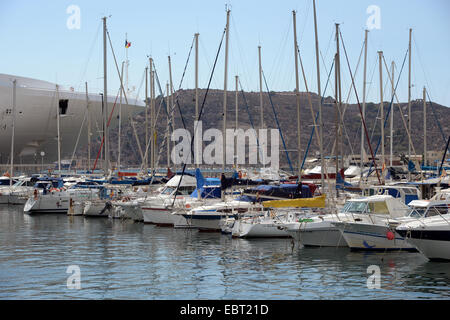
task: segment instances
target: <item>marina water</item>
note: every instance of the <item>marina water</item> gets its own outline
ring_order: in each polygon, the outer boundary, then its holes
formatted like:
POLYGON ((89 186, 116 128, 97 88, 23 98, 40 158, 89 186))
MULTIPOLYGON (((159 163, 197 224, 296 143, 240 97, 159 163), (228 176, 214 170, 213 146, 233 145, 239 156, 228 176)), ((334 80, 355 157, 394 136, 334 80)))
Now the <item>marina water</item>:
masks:
POLYGON ((159 227, 130 221, 101 218, 70 217, 63 214, 44 214, 31 216, 23 213, 23 206, 0 206, 0 299, 174 299, 254 299, 258 300, 347 299, 450 299, 450 264, 430 262, 418 253, 394 252, 353 252, 346 248, 303 248, 288 239, 235 239, 223 234, 159 227), (378 266, 380 271, 380 288, 369 288, 368 281, 372 275, 368 270, 369 266, 378 266), (73 274, 67 270, 71 265, 79 268, 80 289, 68 288, 68 280, 73 274))

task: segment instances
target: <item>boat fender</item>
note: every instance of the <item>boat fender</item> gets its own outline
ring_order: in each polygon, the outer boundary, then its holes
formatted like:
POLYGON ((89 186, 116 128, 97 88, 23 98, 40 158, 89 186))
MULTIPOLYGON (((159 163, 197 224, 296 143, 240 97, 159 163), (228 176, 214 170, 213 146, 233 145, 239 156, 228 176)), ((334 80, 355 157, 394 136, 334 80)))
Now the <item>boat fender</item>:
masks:
POLYGON ((34 189, 34 200, 37 200, 38 198, 38 190, 36 189, 34 189))
POLYGON ((389 240, 393 240, 395 239, 395 235, 390 229, 386 234, 387 239, 389 240))

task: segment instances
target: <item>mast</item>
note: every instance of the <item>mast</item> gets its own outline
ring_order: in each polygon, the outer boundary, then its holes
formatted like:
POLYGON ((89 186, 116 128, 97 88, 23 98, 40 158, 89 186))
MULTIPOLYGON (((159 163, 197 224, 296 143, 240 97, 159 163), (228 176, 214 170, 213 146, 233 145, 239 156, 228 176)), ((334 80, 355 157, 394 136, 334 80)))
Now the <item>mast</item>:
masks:
MULTIPOLYGON (((335 56, 335 168, 336 178, 339 171, 339 167, 338 154, 339 156, 338 148, 339 142, 338 138, 339 134, 339 116, 338 105, 339 97, 338 84, 339 78, 338 74, 339 72, 338 57, 338 53, 336 53, 335 56)), ((336 192, 338 192, 337 189, 336 187, 336 192)))
POLYGON ((322 190, 324 190, 324 171, 325 163, 323 147, 323 131, 322 108, 321 92, 320 77, 320 73, 319 50, 319 44, 318 39, 317 22, 316 9, 315 0, 313 0, 314 21, 315 39, 316 62, 317 74, 317 83, 318 87, 317 87, 319 99, 319 135, 320 141, 319 146, 321 157, 321 182, 322 190))
POLYGON ((88 163, 87 167, 89 171, 91 160, 91 120, 89 104, 88 89, 88 84, 89 83, 85 82, 86 94, 86 102, 88 121, 88 131, 87 136, 88 140, 87 142, 88 148, 87 152, 88 156, 88 163))
MULTIPOLYGON (((393 127, 394 113, 394 109, 395 108, 391 107, 392 109, 390 115, 390 164, 391 168, 393 164, 393 127)), ((395 66, 394 61, 392 61, 391 66, 391 79, 392 77, 391 86, 392 84, 391 90, 392 94, 391 98, 392 102, 395 94, 394 79, 394 74, 395 66)))
POLYGON ((103 75, 104 81, 104 93, 103 91, 104 99, 104 108, 103 112, 104 128, 105 154, 104 171, 107 175, 109 171, 110 162, 109 145, 109 129, 107 124, 108 120, 108 113, 109 115, 108 109, 107 86, 107 34, 106 17, 103 17, 103 55, 104 77, 103 75))
POLYGON ((383 92, 382 67, 383 51, 378 51, 379 59, 379 68, 380 88, 380 116, 381 136, 381 142, 382 162, 382 168, 385 164, 385 150, 384 129, 384 111, 383 96, 383 92))
POLYGON ((122 87, 120 91, 120 96, 119 113, 119 117, 118 136, 118 158, 117 163, 118 171, 120 171, 121 165, 121 124, 122 118, 121 120, 122 114, 122 99, 123 85, 124 65, 126 63, 122 62, 121 71, 120 78, 121 76, 121 85, 122 87))
MULTIPOLYGON (((128 83, 128 71, 129 67, 128 52, 128 46, 126 46, 126 66, 125 83, 126 91, 125 91, 128 97, 129 90, 128 83)), ((126 35, 126 43, 128 43, 127 38, 127 32, 126 35)))
POLYGON ((167 118, 167 168, 170 168, 170 110, 169 106, 170 92, 169 83, 167 83, 166 86, 166 98, 167 118))
POLYGON ((14 171, 14 157, 15 127, 16 107, 16 93, 17 81, 15 78, 13 81, 13 89, 12 110, 12 118, 13 116, 12 125, 11 148, 11 153, 10 162, 11 160, 10 167, 10 186, 12 186, 13 177, 14 171))
MULTIPOLYGON (((300 103, 299 83, 298 68, 298 48, 296 28, 296 13, 297 12, 293 11, 293 25, 294 31, 294 47, 295 67, 295 71, 296 87, 295 91, 296 95, 297 119, 297 151, 298 155, 297 159, 298 173, 298 181, 300 184, 301 180, 301 135, 300 128, 301 130, 300 124, 301 120, 300 103)), ((322 177, 322 184, 323 182, 323 175, 322 177)), ((322 186, 323 188, 323 183, 322 186)))
POLYGON ((61 176, 61 146, 60 127, 60 119, 59 100, 59 85, 56 85, 56 97, 57 97, 56 101, 57 127, 57 142, 58 162, 58 166, 59 176, 61 176))
POLYGON ((423 165, 426 166, 427 164, 427 126, 426 119, 427 121, 426 104, 426 89, 424 86, 423 91, 423 122, 424 140, 423 142, 424 146, 424 154, 423 165))
POLYGON ((150 136, 151 142, 151 163, 150 161, 152 176, 156 168, 155 167, 156 144, 155 137, 156 136, 155 131, 155 72, 153 68, 153 60, 151 57, 151 72, 150 79, 151 91, 150 89, 151 95, 151 116, 150 120, 151 132, 150 131, 151 137, 150 136))
MULTIPOLYGON (((199 33, 196 33, 195 36, 195 117, 194 121, 198 121, 199 113, 199 103, 198 76, 198 39, 199 33)), ((199 166, 200 159, 197 159, 200 157, 199 153, 200 147, 199 143, 200 145, 201 138, 199 139, 197 130, 197 126, 195 126, 194 141, 195 145, 196 143, 195 154, 194 160, 195 162, 195 167, 198 168, 199 166)))
POLYGON ((337 79, 336 82, 336 92, 337 114, 336 125, 337 129, 336 142, 336 177, 338 176, 339 170, 339 161, 340 151, 342 151, 340 147, 341 125, 340 126, 341 119, 340 114, 340 110, 342 110, 342 96, 341 89, 340 66, 340 54, 339 31, 339 24, 336 23, 336 47, 337 45, 336 56, 335 70, 337 79))
MULTIPOLYGON (((408 142, 409 140, 408 147, 408 161, 411 161, 411 41, 412 29, 409 29, 409 44, 408 48, 409 62, 408 83, 408 133, 409 131, 408 138, 408 142)), ((408 178, 410 181, 411 177, 411 173, 408 169, 408 178)))
MULTIPOLYGON (((261 46, 258 46, 259 66, 259 78, 260 90, 259 94, 260 106, 260 129, 264 129, 264 111, 263 107, 262 82, 262 72, 261 53, 261 46)), ((265 167, 264 149, 262 145, 260 144, 261 151, 260 153, 262 157, 262 161, 265 167)))
POLYGON ((360 167, 361 165, 360 174, 360 187, 361 185, 363 180, 364 160, 364 123, 365 119, 366 99, 366 78, 367 66, 367 62, 368 32, 369 32, 366 28, 365 33, 365 37, 364 44, 365 42, 364 54, 364 58, 363 79, 363 85, 362 108, 361 129, 361 144, 360 167))
MULTIPOLYGON (((170 95, 170 114, 172 126, 172 128, 175 128, 174 114, 173 110, 174 106, 174 94, 172 76, 171 64, 171 60, 170 56, 168 56, 169 72, 169 77, 170 95)), ((175 173, 176 171, 176 164, 174 163, 175 173)))
MULTIPOLYGON (((238 130, 238 93, 238 86, 239 78, 237 74, 235 77, 235 131, 238 130)), ((237 155, 235 158, 236 162, 235 160, 236 170, 238 166, 238 164, 237 155)))
MULTIPOLYGON (((145 145, 147 150, 145 153, 144 166, 144 170, 147 175, 148 169, 148 150, 149 146, 148 141, 149 143, 148 136, 148 110, 149 106, 148 95, 148 67, 146 67, 145 70, 145 145)), ((150 64, 150 70, 152 70, 152 66, 150 64)))
MULTIPOLYGON (((224 82, 224 89, 223 116, 223 143, 222 166, 222 171, 224 174, 225 170, 226 148, 226 131, 227 109, 227 84, 228 64, 228 60, 229 38, 229 21, 230 11, 231 10, 227 9, 226 30, 226 38, 225 55, 225 59, 224 82)), ((222 191, 222 199, 224 199, 224 194, 222 191)))

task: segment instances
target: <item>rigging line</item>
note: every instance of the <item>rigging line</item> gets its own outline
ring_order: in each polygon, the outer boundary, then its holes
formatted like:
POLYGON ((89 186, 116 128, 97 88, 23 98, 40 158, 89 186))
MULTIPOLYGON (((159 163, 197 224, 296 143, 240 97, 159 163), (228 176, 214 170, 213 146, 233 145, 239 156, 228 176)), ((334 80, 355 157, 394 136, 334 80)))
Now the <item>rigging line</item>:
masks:
MULTIPOLYGON (((390 104, 387 112, 385 117, 383 126, 386 127, 393 104, 394 98, 395 95, 396 97, 396 92, 401 76, 406 60, 408 54, 408 50, 407 50, 403 61, 402 66, 398 75, 397 82, 394 89, 394 95, 392 95, 390 104)), ((375 157, 376 155, 379 147, 381 143, 381 137, 379 137, 375 152, 375 157)), ((388 78, 391 79, 391 83, 392 83, 392 79, 389 72, 389 69, 387 69, 388 78)), ((372 166, 370 166, 367 177, 371 174, 372 166)), ((385 67, 387 68, 387 65, 383 54, 383 59, 385 67)), ((413 148, 415 154, 415 150, 413 146, 413 148)), ((403 114, 402 117, 403 119, 403 114)))
MULTIPOLYGON (((240 88, 241 86, 241 91, 244 102, 249 119, 249 121, 253 130, 255 130, 255 128, 251 114, 249 110, 249 107, 247 101, 242 84, 241 85, 240 79, 238 79, 239 83, 240 88)), ((257 136, 256 138, 257 142, 257 147, 259 151, 259 141, 257 136)))
MULTIPOLYGON (((174 112, 175 106, 176 106, 179 112, 181 118, 182 124, 184 129, 186 129, 186 125, 181 108, 180 104, 179 103, 179 94, 185 75, 190 58, 191 54, 195 41, 195 37, 194 35, 193 39, 188 55, 180 81, 179 85, 178 90, 175 91, 175 104, 171 106, 170 107, 170 112, 171 118, 174 118, 174 112)), ((171 125, 174 126, 175 124, 171 125)))
MULTIPOLYGON (((370 80, 370 82, 366 82, 366 84, 368 83, 369 85, 367 89, 366 96, 366 101, 369 94, 370 90, 372 86, 373 80, 372 82, 375 73, 376 67, 378 62, 375 59, 374 69, 373 67, 372 74, 370 80)), ((379 116, 379 114, 380 110, 378 108, 377 114, 373 124, 372 131, 370 139, 372 140, 373 138, 374 132, 376 127, 378 123, 378 121, 376 120, 379 116)), ((368 109, 366 109, 366 113, 368 113, 368 109)), ((367 101, 366 102, 367 104, 367 101)))
POLYGON ((271 104, 275 119, 282 141, 285 151, 288 163, 291 170, 292 174, 294 174, 294 170, 292 166, 292 164, 290 160, 286 145, 283 135, 278 119, 272 99, 269 88, 268 87, 266 79, 264 72, 262 72, 264 80, 266 86, 269 99, 271 104))
POLYGON ((68 171, 70 172, 73 159, 74 159, 75 154, 79 141, 83 127, 85 120, 86 120, 88 108, 86 108, 84 112, 84 115, 80 128, 76 142, 71 158, 69 165, 68 171))
MULTIPOLYGON (((109 42, 113 56, 116 68, 120 81, 120 90, 122 90, 126 104, 128 105, 128 99, 125 90, 123 86, 123 80, 120 73, 115 54, 110 37, 109 31, 108 30, 106 31, 108 38, 109 42)), ((143 156, 143 154, 141 146, 134 123, 134 122, 131 115, 130 114, 130 110, 131 109, 127 108, 129 120, 132 126, 136 141, 141 157, 141 161, 144 161, 143 156)), ((107 99, 107 97, 104 98, 107 99)))
POLYGON ((81 74, 80 75, 78 83, 79 83, 78 87, 78 91, 82 85, 80 82, 83 81, 80 79, 84 78, 85 74, 86 74, 89 63, 91 58, 95 43, 98 38, 99 32, 102 25, 102 21, 100 21, 98 25, 97 31, 92 43, 88 54, 88 58, 86 62, 85 67, 81 74))
POLYGON ((306 16, 304 20, 303 27, 302 25, 302 30, 300 34, 300 39, 302 39, 306 28, 306 24, 307 24, 311 9, 311 5, 313 0, 311 0, 308 2, 308 6, 306 10, 306 16))
MULTIPOLYGON (((406 121, 404 119, 403 113, 400 106, 399 100, 397 96, 396 92, 394 89, 394 94, 391 101, 393 101, 394 97, 394 95, 397 101, 397 105, 399 109, 403 123, 407 132, 408 136, 408 137, 411 142, 412 151, 416 154, 416 150, 415 150, 413 142, 409 131, 406 125, 406 121)), ((390 76, 389 69, 385 60, 384 59, 384 64, 387 71, 388 77, 391 78, 390 76)), ((418 168, 420 168, 420 164, 417 159, 416 162, 416 164, 418 168)), ((406 57, 405 55, 405 59, 406 61, 406 57)))
POLYGON ((368 141, 369 148, 372 156, 372 160, 374 164, 379 184, 380 183, 381 185, 381 181, 377 168, 374 155, 371 144, 368 134, 364 117, 363 116, 361 106, 359 100, 359 99, 354 81, 354 78, 352 74, 350 65, 343 38, 342 33, 343 32, 339 31, 339 34, 341 38, 344 51, 349 71, 354 89, 361 117, 362 122, 364 127, 366 138, 368 141))
MULTIPOLYGON (((346 102, 342 105, 344 105, 344 107, 342 111, 338 104, 338 112, 340 120, 342 124, 343 130, 346 137, 347 138, 351 153, 354 154, 353 147, 346 128, 344 119, 345 115, 345 113, 349 105, 349 101, 352 90, 352 86, 350 84, 349 92, 346 99, 346 102)), ((359 67, 364 47, 364 42, 366 41, 363 41, 363 43, 356 67, 355 66, 355 71, 354 76, 356 77, 359 67)), ((332 150, 332 154, 334 154, 335 143, 334 141, 332 150)))
POLYGON ((275 62, 277 63, 272 64, 272 67, 269 73, 269 78, 273 79, 274 84, 275 83, 280 83, 278 76, 281 74, 281 66, 284 62, 285 55, 282 53, 287 51, 285 49, 286 47, 291 28, 292 21, 289 19, 288 25, 285 34, 284 39, 282 39, 281 45, 278 46, 278 48, 277 52, 275 56, 275 62), (273 76, 273 75, 275 71, 276 76, 273 76))
MULTIPOLYGON (((311 132, 307 147, 303 158, 302 163, 300 170, 300 172, 302 171, 307 157, 312 140, 313 136, 314 136, 315 126, 313 126, 311 132)), ((323 103, 324 98, 326 90, 327 90, 331 73, 334 67, 334 58, 330 69, 330 70, 328 74, 327 80, 321 99, 321 103, 323 103)), ((317 112, 316 115, 316 121, 317 121, 319 116, 319 112, 317 112)))
MULTIPOLYGON (((313 108, 312 104, 311 93, 310 93, 308 88, 307 81, 304 69, 299 47, 297 45, 297 53, 299 57, 299 60, 306 90, 309 104, 314 127, 318 126, 317 125, 316 121, 315 121, 313 108)), ((323 149, 323 141, 321 141, 319 134, 319 130, 314 130, 316 136, 318 147, 323 149)), ((328 173, 327 165, 325 165, 325 167, 321 169, 325 176, 326 181, 327 179, 328 186, 330 186, 330 181, 328 173)), ((332 203, 335 204, 334 194, 333 196, 332 194, 332 203)), ((297 178, 298 182, 301 177, 301 171, 297 178)), ((323 191, 325 186, 323 186, 322 185, 323 191)))
MULTIPOLYGON (((106 128, 105 129, 103 132, 101 143, 98 151, 96 159, 94 163, 94 168, 93 166, 92 172, 94 172, 96 168, 97 162, 104 144, 105 136, 105 132, 106 128)), ((116 105, 117 99, 120 93, 120 89, 119 89, 114 102, 113 107, 108 119, 107 125, 106 127, 109 128, 110 122, 112 118, 113 113, 116 105)))
MULTIPOLYGON (((158 86, 160 92, 161 98, 154 122, 151 127, 152 131, 154 132, 154 136, 150 138, 155 141, 155 147, 157 143, 157 136, 156 123, 160 113, 161 107, 164 106, 164 110, 166 111, 166 115, 168 116, 167 109, 167 107, 161 87, 158 75, 157 74, 156 67, 153 60, 153 66, 158 86)), ((152 184, 154 175, 156 170, 156 166, 158 165, 161 154, 161 152, 159 152, 156 161, 155 165, 153 169, 150 184, 152 184)), ((150 144, 152 140, 149 139, 148 143, 147 143, 145 156, 146 158, 148 154, 149 144, 150 144)), ((144 167, 144 162, 142 162, 140 170, 142 171, 144 167)), ((167 132, 169 129, 169 127, 166 128, 166 133, 163 137, 167 137, 167 132)), ((167 139, 163 139, 163 146, 167 139)))
POLYGON ((195 126, 192 137, 191 136, 190 153, 186 158, 186 161, 184 161, 183 166, 181 177, 175 191, 174 198, 172 203, 172 207, 174 207, 175 202, 182 179, 184 175, 187 163, 188 158, 187 157, 192 155, 193 160, 195 156, 193 150, 193 144, 195 136, 195 132, 197 132, 197 127, 202 115, 206 100, 210 87, 213 76, 220 52, 225 34, 227 30, 226 29, 225 27, 222 36, 216 56, 207 87, 202 103, 198 116, 197 122, 197 126, 195 126))
POLYGON ((443 139, 443 140, 445 144, 446 140, 444 132, 440 123, 439 118, 437 115, 435 111, 434 104, 433 104, 427 89, 426 93, 428 97, 430 105, 431 105, 433 114, 437 123, 443 139))
POLYGON ((144 69, 141 79, 139 87, 137 91, 136 92, 135 100, 138 100, 140 92, 140 91, 142 88, 145 77, 146 72, 145 69, 144 69))
POLYGON ((241 61, 240 61, 242 65, 242 70, 245 70, 239 74, 243 75, 242 74, 246 77, 247 77, 247 84, 249 81, 248 70, 244 67, 248 65, 247 60, 245 56, 245 54, 243 54, 242 45, 240 40, 238 31, 233 15, 230 15, 231 19, 231 27, 233 28, 235 37, 236 37, 237 48, 239 53, 239 57, 241 61))

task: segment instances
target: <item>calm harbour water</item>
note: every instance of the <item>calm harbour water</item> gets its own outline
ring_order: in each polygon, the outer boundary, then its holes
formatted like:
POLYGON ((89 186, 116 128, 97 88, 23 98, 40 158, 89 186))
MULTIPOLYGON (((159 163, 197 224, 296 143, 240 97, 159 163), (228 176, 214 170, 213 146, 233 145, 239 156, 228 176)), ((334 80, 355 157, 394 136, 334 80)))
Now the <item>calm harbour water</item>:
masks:
POLYGON ((395 252, 381 253, 353 252, 345 248, 302 248, 297 245, 293 247, 290 239, 235 239, 219 233, 205 233, 194 230, 179 230, 104 218, 69 217, 63 214, 44 214, 32 216, 23 214, 23 206, 0 206, 0 299, 188 299, 242 299, 271 300, 286 299, 290 300, 313 299, 450 299, 450 263, 438 263, 430 262, 418 253, 395 252), (79 265, 81 278, 81 289, 67 289, 67 280, 71 273, 65 273, 70 265, 79 265), (368 289, 367 280, 370 275, 366 269, 371 265, 378 265, 381 271, 381 289, 368 289))

